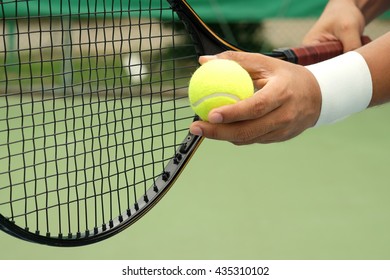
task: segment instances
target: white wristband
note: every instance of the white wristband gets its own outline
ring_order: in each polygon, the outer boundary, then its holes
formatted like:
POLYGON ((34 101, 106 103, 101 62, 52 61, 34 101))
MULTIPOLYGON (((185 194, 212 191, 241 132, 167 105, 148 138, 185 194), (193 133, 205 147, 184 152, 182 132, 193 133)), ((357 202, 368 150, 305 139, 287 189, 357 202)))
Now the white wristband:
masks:
POLYGON ((357 52, 351 51, 326 61, 307 66, 306 67, 316 78, 320 87, 322 98, 321 112, 318 120, 315 126, 333 123, 355 113, 362 111, 368 107, 372 97, 372 81, 370 71, 364 58, 357 52))

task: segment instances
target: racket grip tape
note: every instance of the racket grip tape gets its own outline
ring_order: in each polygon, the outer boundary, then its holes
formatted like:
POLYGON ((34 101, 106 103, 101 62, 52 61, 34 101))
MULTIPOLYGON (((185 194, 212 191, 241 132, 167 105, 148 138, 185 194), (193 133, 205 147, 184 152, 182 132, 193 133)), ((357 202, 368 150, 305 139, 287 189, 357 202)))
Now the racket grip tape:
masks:
MULTIPOLYGON (((330 41, 313 45, 293 48, 287 49, 278 49, 274 52, 282 53, 287 61, 305 66, 317 63, 337 56, 343 54, 343 44, 339 41, 330 41)), ((370 42, 370 38, 366 36, 362 36, 362 45, 366 44, 370 42)))

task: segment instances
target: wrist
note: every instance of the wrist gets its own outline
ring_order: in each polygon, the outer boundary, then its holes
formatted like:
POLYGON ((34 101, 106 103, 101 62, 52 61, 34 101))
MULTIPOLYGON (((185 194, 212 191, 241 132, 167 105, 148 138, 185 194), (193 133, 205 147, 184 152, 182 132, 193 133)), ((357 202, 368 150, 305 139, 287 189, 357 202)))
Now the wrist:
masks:
POLYGON ((315 77, 320 87, 322 100, 321 103, 321 110, 319 118, 315 126, 334 123, 355 113, 362 111, 368 107, 372 97, 372 83, 371 74, 366 62, 362 56, 356 52, 349 52, 335 58, 315 64, 307 66, 306 67, 315 77))

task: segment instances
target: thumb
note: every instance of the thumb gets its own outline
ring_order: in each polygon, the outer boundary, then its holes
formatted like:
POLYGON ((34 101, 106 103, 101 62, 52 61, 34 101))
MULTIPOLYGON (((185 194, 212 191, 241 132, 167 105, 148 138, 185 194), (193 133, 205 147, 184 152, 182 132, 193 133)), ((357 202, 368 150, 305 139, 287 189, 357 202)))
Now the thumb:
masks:
POLYGON ((202 65, 211 60, 213 60, 217 59, 217 56, 215 55, 203 55, 205 56, 200 56, 199 59, 199 63, 202 65))

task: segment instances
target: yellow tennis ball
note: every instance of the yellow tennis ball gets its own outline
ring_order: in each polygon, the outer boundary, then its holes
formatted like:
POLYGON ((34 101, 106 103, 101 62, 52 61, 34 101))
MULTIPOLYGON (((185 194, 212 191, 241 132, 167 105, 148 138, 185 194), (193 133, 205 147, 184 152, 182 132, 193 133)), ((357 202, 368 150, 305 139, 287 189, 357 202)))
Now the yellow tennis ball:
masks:
POLYGON ((203 121, 208 121, 208 113, 213 109, 225 105, 237 103, 239 101, 252 96, 254 92, 254 88, 252 80, 248 72, 235 61, 223 59, 215 59, 207 62, 198 68, 191 77, 188 90, 190 103, 193 110, 203 121))

